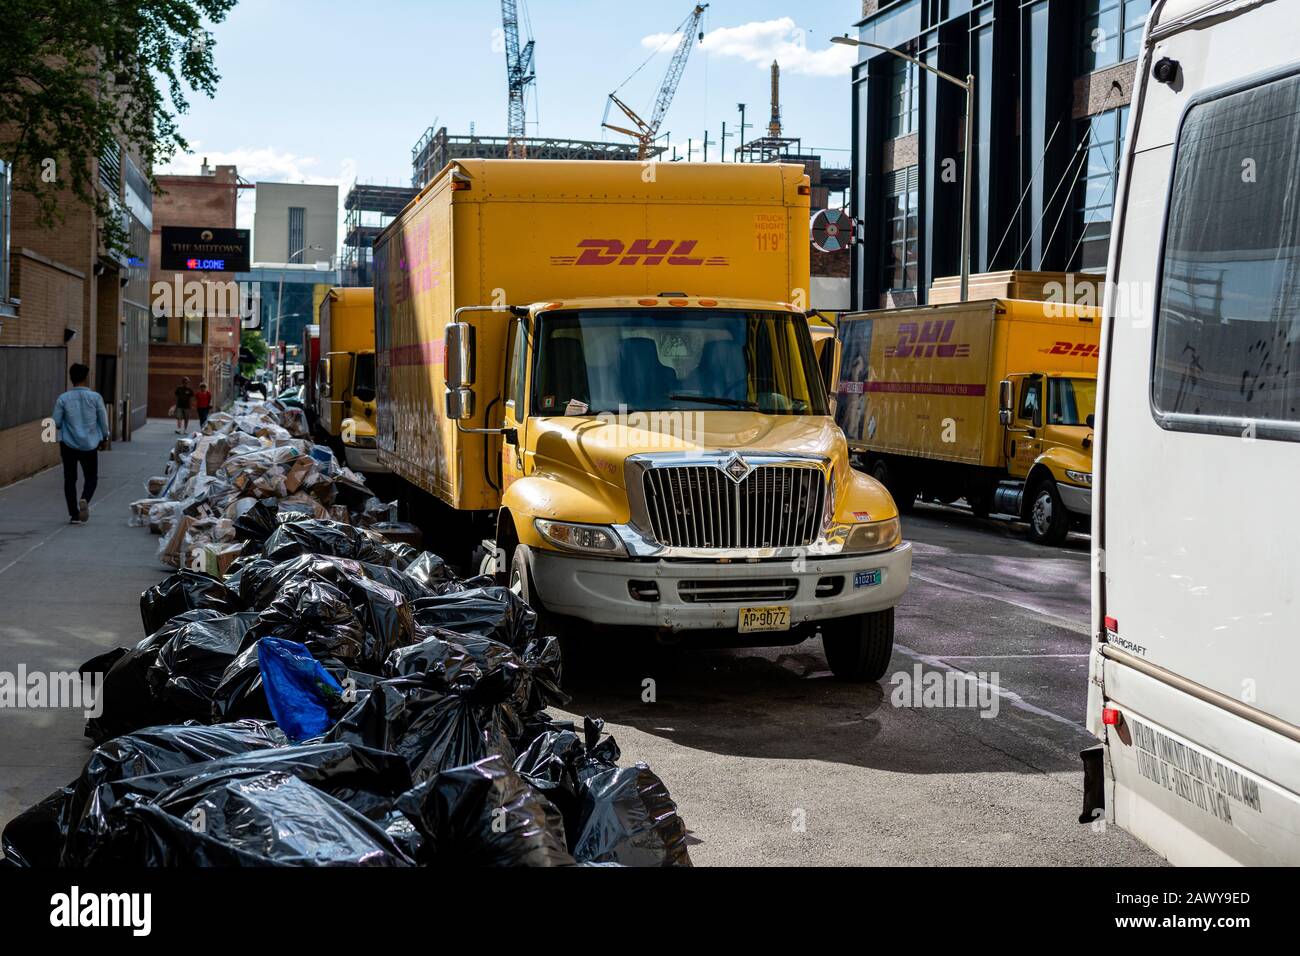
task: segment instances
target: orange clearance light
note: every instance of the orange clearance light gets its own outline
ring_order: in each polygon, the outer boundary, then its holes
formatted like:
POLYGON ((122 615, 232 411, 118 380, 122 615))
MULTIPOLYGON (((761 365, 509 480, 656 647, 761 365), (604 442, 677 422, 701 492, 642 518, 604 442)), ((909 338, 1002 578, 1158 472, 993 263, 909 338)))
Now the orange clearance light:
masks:
POLYGON ((642 306, 657 306, 659 299, 643 298, 637 300, 638 304, 642 306))
POLYGON ((1108 707, 1102 709, 1102 721, 1104 725, 1111 726, 1116 726, 1120 723, 1121 715, 1118 709, 1108 707))
POLYGON ((717 300, 713 299, 699 299, 698 304, 703 307, 714 307, 718 305, 717 300))
POLYGON ((810 185, 806 184, 800 184, 798 187, 798 195, 805 196, 810 196, 811 192, 810 185))
POLYGON ((450 184, 451 191, 467 191, 471 189, 471 183, 467 180, 453 179, 450 184))
POLYGON ((543 312, 555 310, 561 308, 564 304, 561 302, 552 302, 544 305, 537 310, 539 312, 543 312))
POLYGON ((688 300, 684 299, 672 299, 668 301, 670 305, 678 307, 684 307, 688 305, 688 300))

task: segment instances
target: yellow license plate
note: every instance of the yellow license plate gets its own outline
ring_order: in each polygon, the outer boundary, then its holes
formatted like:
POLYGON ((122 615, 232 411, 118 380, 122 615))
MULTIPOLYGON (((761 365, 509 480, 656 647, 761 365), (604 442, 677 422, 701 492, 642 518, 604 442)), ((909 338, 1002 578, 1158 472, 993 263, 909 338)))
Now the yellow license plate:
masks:
POLYGON ((758 606, 740 608, 738 618, 738 632, 743 633, 773 631, 785 631, 790 629, 790 606, 758 606))

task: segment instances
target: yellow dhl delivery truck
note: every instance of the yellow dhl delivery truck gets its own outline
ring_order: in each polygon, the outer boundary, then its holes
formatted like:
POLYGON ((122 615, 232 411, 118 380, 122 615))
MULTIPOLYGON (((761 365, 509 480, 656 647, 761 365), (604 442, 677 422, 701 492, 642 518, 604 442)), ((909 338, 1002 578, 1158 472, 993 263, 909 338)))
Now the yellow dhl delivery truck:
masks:
POLYGON ((845 679, 880 679, 893 651, 893 610, 908 584, 911 562, 894 503, 880 483, 850 468, 845 440, 830 415, 804 312, 809 278, 809 183, 800 166, 465 160, 448 165, 375 240, 380 459, 409 484, 409 517, 438 530, 431 540, 491 541, 491 568, 543 612, 597 625, 653 628, 662 640, 781 645, 821 632, 832 672, 845 679))
POLYGON ((376 456, 376 409, 374 293, 372 288, 333 288, 325 296, 319 310, 319 358, 314 378, 314 404, 317 428, 328 445, 345 458, 347 465, 357 471, 372 474, 388 472, 376 456))
POLYGON ((1031 538, 1041 543, 1060 543, 1072 527, 1086 528, 1091 512, 1093 423, 1100 331, 1096 308, 1051 302, 996 299, 965 303, 886 310, 845 315, 838 324, 840 356, 836 418, 865 469, 888 487, 901 510, 908 512, 918 497, 950 503, 964 497, 976 515, 1002 514, 1028 521, 1031 538))

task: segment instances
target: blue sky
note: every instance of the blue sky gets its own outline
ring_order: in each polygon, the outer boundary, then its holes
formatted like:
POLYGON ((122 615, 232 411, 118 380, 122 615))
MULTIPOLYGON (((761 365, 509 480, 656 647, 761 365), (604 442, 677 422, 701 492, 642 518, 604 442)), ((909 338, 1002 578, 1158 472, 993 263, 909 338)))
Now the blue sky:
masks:
MULTIPOLYGON (((410 147, 435 119, 454 133, 504 134, 506 119, 505 59, 500 49, 500 6, 498 0, 245 0, 213 31, 215 63, 222 77, 215 99, 194 97, 180 124, 194 155, 176 157, 164 172, 194 172, 205 156, 214 164, 235 162, 246 179, 338 183, 343 191, 354 180, 405 185, 410 179, 410 147)), ((715 142, 727 121, 730 149, 739 119, 737 102, 748 104, 746 123, 766 125, 768 115, 768 66, 774 57, 783 64, 782 103, 786 133, 822 150, 828 165, 848 165, 850 48, 830 46, 829 36, 851 30, 861 8, 859 0, 713 0, 705 16, 706 43, 695 48, 663 127, 684 150, 689 136, 699 145, 706 128, 715 142)), ((529 134, 590 139, 621 138, 600 128, 607 95, 648 57, 654 57, 618 94, 647 117, 674 45, 663 41, 691 11, 691 1, 520 0, 535 39, 537 84, 529 100, 529 134)), ((251 203, 241 210, 241 225, 251 225, 251 203)), ((714 144, 709 160, 720 158, 714 144)))

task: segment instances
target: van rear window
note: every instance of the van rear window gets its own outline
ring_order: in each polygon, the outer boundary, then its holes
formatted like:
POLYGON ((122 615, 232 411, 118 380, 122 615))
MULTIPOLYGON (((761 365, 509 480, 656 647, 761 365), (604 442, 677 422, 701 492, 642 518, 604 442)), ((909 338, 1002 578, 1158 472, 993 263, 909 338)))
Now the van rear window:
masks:
POLYGON ((1300 165, 1300 75, 1292 75, 1194 103, 1185 114, 1177 145, 1160 276, 1152 382, 1152 406, 1161 425, 1167 428, 1300 441, 1300 165))

